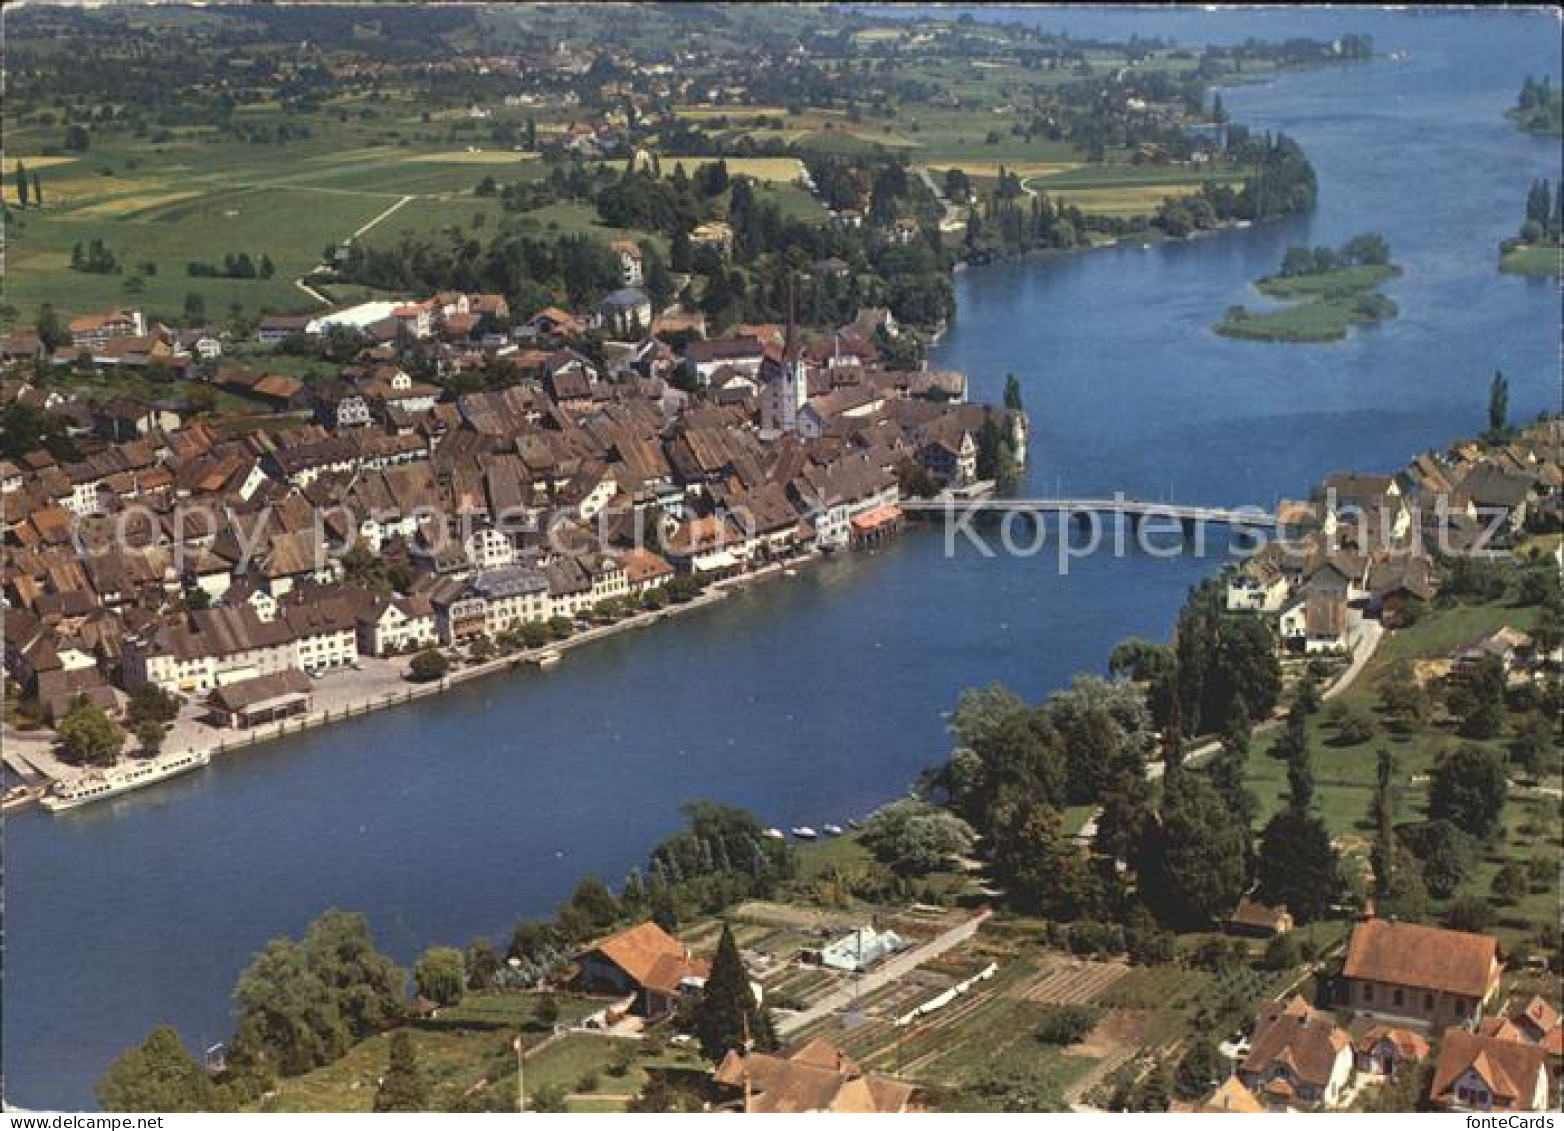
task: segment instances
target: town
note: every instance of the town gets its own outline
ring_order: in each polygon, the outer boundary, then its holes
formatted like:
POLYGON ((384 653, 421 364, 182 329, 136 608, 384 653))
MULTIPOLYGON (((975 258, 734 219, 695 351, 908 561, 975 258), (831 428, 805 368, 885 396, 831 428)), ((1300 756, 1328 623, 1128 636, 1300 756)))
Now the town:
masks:
MULTIPOLYGON (((252 403, 265 428, 219 414, 189 421, 156 404, 75 402, 25 380, 10 386, 11 403, 74 450, 63 460, 44 445, 5 463, 7 670, 19 688, 6 759, 26 781, 42 775, 62 786, 45 804, 103 796, 131 722, 138 756, 187 766, 241 732, 271 731, 392 699, 411 682, 446 682, 451 668, 489 669, 522 652, 546 662, 574 632, 648 616, 813 555, 879 543, 900 528, 902 491, 967 490, 1022 458, 1028 429, 1021 409, 969 404, 962 374, 887 368, 875 343, 903 333, 886 310, 869 310, 827 335, 805 335, 796 324, 742 326, 732 335, 706 339, 700 314, 652 313, 645 293, 628 285, 585 316, 547 307, 514 325, 503 296, 442 293, 424 300, 360 306, 290 326, 303 340, 359 335, 363 343, 336 378, 313 385, 223 361, 216 341, 204 362, 176 333, 126 309, 72 319, 62 364, 145 356, 210 367, 209 385, 252 403), (444 374, 504 368, 509 385, 454 396, 407 373, 410 357, 444 374), (569 344, 590 327, 648 329, 602 366, 569 344), (59 751, 28 741, 25 720, 55 727, 59 751), (677 354, 659 334, 684 341, 677 354)), ((638 276, 633 247, 623 252, 627 283, 638 276)))
POLYGON ((1519 13, 871 10, 766 4, 28 4, 6 14, 0 326, 0 810, 6 822, 5 1109, 127 1112, 1231 1113, 1552 1113, 1564 1102, 1560 854, 1564 854, 1564 420, 1556 401, 1559 192, 1557 26, 1519 13))

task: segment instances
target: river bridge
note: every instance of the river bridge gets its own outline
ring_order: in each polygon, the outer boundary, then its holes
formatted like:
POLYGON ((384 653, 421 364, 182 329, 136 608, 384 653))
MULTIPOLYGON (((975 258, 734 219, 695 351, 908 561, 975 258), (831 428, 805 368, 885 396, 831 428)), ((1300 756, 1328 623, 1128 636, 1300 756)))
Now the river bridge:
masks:
POLYGON ((1140 500, 1117 495, 1111 498, 1093 497, 1065 498, 1009 498, 944 496, 928 500, 903 499, 899 505, 910 515, 928 516, 977 514, 1003 515, 1012 513, 1069 517, 1082 521, 1091 516, 1121 516, 1136 524, 1149 519, 1176 522, 1186 526, 1201 524, 1274 530, 1279 524, 1275 514, 1257 506, 1226 507, 1140 500))

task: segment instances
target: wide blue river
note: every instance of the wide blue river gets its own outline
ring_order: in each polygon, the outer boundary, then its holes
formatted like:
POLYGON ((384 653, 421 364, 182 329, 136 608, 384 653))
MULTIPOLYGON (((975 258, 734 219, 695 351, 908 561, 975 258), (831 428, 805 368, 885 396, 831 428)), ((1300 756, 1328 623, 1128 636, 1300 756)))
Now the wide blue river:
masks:
MULTIPOLYGON (((496 678, 441 698, 261 748, 180 781, 62 819, 28 813, 4 824, 4 1079, 9 1102, 27 1107, 92 1105, 92 1085, 113 1056, 159 1022, 173 1022, 196 1050, 229 1034, 231 983, 256 948, 332 906, 365 911, 382 943, 404 961, 430 943, 505 936, 516 917, 548 911, 589 870, 615 882, 678 822, 681 801, 709 796, 749 807, 770 824, 837 822, 897 795, 948 747, 943 716, 963 688, 998 680, 1039 697, 1081 669, 1100 670, 1111 644, 1129 634, 1164 636, 1188 586, 1215 566, 1209 559, 1097 554, 1060 576, 1052 559, 945 555, 941 536, 923 532, 872 555, 831 562, 670 624, 575 651, 555 671, 496 678)), ((1017 262, 959 275, 959 315, 936 360, 971 374, 974 396, 997 400, 1006 371, 1020 375, 1033 421, 1031 480, 1036 491, 1112 492, 1213 503, 1270 505, 1339 468, 1390 469, 1420 450, 1481 429, 1493 369, 1508 373, 1517 416, 1559 406, 1560 299, 1553 283, 1498 275, 1495 245, 1514 230, 1529 181, 1560 176, 1559 145, 1517 133, 1502 117, 1526 73, 1559 75, 1559 23, 1544 14, 1417 15, 1375 11, 1145 12, 1016 12, 1011 15, 1083 34, 1160 34, 1189 43, 1365 31, 1404 60, 1294 74, 1224 95, 1236 119, 1298 137, 1320 173, 1320 206, 1306 219, 1174 245, 1017 262), (1402 316, 1335 346, 1284 346, 1220 340, 1208 327, 1296 242, 1335 244, 1364 229, 1384 232, 1406 272, 1389 287, 1402 316)))

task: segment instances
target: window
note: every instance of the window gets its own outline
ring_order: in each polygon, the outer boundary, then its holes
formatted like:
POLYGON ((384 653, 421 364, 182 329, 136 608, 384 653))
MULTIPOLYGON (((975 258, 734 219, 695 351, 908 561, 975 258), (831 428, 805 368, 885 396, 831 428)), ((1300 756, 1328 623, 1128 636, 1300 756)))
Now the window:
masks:
POLYGON ((1372 984, 1365 983, 1362 988, 1362 1000, 1366 1003, 1371 1003, 1374 999, 1374 988, 1372 984))
POLYGON ((1393 999, 1394 1005, 1399 1006, 1403 1005, 1403 1001, 1404 997, 1402 989, 1398 988, 1393 991, 1393 999))
POLYGON ((1431 1013, 1434 1009, 1434 994, 1425 992, 1423 1005, 1425 1011, 1431 1013))

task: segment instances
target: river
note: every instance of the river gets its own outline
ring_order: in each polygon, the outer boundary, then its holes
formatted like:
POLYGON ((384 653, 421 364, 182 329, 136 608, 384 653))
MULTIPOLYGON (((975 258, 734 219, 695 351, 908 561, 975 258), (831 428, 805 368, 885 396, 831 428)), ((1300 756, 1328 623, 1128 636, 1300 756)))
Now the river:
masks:
MULTIPOLYGON (((1051 558, 984 557, 967 547, 948 560, 940 534, 922 531, 877 553, 832 562, 748 592, 677 622, 573 651, 557 669, 484 680, 441 698, 258 748, 184 779, 59 819, 33 812, 5 821, 4 1076, 8 1101, 25 1107, 92 1105, 92 1085, 112 1057, 160 1021, 174 1023, 194 1050, 228 1035, 232 981, 257 947, 333 906, 365 911, 380 942, 404 962, 429 943, 505 937, 516 917, 548 911, 590 870, 616 883, 678 820, 681 801, 707 796, 747 806, 773 824, 840 822, 896 795, 947 748, 943 716, 964 687, 1000 680, 1031 697, 1062 685, 1076 669, 1100 670, 1109 647, 1124 635, 1165 635, 1187 588, 1214 565, 1190 556, 1092 555, 1060 577, 1051 558)), ((971 374, 974 397, 997 400, 1006 371, 1020 375, 1033 422, 1030 479, 1036 491, 1105 492, 1234 505, 1297 496, 1334 468, 1392 469, 1418 451, 1482 428, 1492 370, 1507 372, 1517 417, 1559 406, 1559 294, 1551 282, 1498 275, 1496 244, 1514 230, 1529 181, 1560 175, 1558 144, 1517 133, 1502 117, 1526 73, 1558 75, 1558 23, 1548 15, 1304 11, 1231 13, 1032 10, 1016 16, 1084 34, 1163 34, 1187 42, 1364 31, 1406 60, 1291 74, 1223 93, 1236 120, 1297 136, 1320 173, 1319 208, 1304 219, 1177 244, 1020 261, 959 274, 959 315, 935 360, 971 374), (1208 329, 1293 242, 1336 243, 1364 229, 1385 233, 1406 273, 1386 286, 1402 315, 1335 346, 1294 346, 1226 341, 1208 329)))

